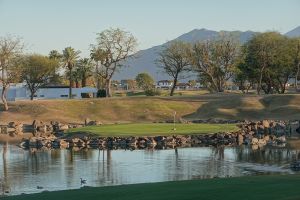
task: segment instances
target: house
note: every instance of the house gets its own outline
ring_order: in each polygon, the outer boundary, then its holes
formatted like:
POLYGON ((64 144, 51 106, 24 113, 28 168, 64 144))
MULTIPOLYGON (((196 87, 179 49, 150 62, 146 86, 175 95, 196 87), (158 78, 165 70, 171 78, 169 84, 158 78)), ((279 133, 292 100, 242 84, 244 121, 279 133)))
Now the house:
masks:
POLYGON ((176 85, 176 89, 179 90, 186 90, 191 88, 191 85, 188 83, 177 83, 176 85))
MULTIPOLYGON (((37 99, 65 99, 69 98, 69 87, 67 86, 50 86, 46 87, 39 88, 34 98, 37 99)), ((9 101, 23 100, 30 99, 30 92, 26 87, 24 83, 20 83, 16 84, 12 84, 8 90, 7 99, 9 101)), ((89 87, 86 87, 82 88, 72 88, 72 94, 74 99, 79 99, 84 98, 88 96, 92 97, 96 97, 97 92, 96 88, 89 87)), ((0 88, 0 92, 2 92, 2 88, 0 88)))
POLYGON ((161 80, 157 82, 156 88, 166 89, 170 89, 173 85, 173 81, 167 80, 161 80))

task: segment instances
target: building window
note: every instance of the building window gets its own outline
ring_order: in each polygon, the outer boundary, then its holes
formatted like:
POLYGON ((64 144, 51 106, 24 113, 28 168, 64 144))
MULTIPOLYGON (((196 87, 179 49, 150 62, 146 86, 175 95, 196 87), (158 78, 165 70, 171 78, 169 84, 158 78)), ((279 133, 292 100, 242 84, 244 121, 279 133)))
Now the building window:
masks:
POLYGON ((68 97, 68 95, 60 95, 60 97, 68 97))

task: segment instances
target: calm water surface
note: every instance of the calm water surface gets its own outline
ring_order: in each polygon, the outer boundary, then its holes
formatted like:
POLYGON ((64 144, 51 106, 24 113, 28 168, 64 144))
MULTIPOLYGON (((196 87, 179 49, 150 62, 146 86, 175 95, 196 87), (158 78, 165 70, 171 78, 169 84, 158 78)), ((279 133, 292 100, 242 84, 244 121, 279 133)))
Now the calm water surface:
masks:
POLYGON ((1 193, 8 190, 10 195, 39 192, 46 190, 52 191, 79 188, 81 187, 80 178, 87 179, 87 186, 102 186, 163 181, 184 180, 234 176, 242 176, 260 174, 269 174, 273 173, 288 174, 295 173, 289 169, 289 165, 292 160, 298 157, 298 151, 284 148, 266 148, 262 150, 252 150, 246 147, 230 148, 212 148, 208 147, 190 148, 179 148, 176 152, 174 149, 166 150, 137 150, 133 151, 125 150, 114 150, 110 151, 88 150, 75 151, 69 150, 57 150, 33 152, 21 149, 14 145, 6 145, 0 144, 0 185, 1 193), (37 189, 37 186, 43 186, 42 190, 37 189))

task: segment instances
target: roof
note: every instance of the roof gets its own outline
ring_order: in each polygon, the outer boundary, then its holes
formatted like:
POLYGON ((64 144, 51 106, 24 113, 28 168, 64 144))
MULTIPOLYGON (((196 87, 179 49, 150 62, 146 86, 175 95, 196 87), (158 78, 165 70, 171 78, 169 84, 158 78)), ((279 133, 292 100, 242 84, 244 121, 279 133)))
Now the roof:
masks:
POLYGON ((173 83, 172 82, 174 81, 166 80, 162 80, 158 81, 158 83, 163 82, 173 83))

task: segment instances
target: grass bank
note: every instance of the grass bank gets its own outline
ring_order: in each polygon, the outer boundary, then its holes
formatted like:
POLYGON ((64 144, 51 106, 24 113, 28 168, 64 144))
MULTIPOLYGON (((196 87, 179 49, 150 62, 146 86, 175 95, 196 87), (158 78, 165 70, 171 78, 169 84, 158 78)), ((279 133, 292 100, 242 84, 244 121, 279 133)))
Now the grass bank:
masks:
POLYGON ((50 200, 54 199, 91 200, 99 199, 112 200, 154 200, 194 200, 196 199, 207 200, 265 200, 269 199, 276 200, 296 200, 300 199, 300 192, 299 188, 300 182, 300 175, 278 175, 274 176, 257 176, 233 178, 198 180, 169 182, 157 183, 139 184, 94 188, 86 188, 74 190, 50 192, 46 192, 37 194, 15 196, 3 198, 5 200, 50 200))
POLYGON ((94 126, 88 126, 69 130, 68 133, 70 134, 78 132, 82 132, 94 134, 101 136, 145 136, 166 135, 173 135, 198 134, 207 133, 226 132, 238 130, 237 124, 176 124, 175 126, 176 130, 174 130, 174 125, 171 123, 139 123, 137 124, 117 124, 94 126))
POLYGON ((260 96, 254 95, 232 94, 204 94, 202 95, 188 95, 169 97, 143 97, 139 96, 127 97, 119 97, 99 99, 69 100, 46 100, 24 101, 10 102, 10 111, 6 112, 0 111, 0 122, 19 121, 30 123, 35 119, 45 121, 78 122, 83 123, 85 118, 101 121, 104 123, 127 122, 148 122, 169 120, 173 118, 174 111, 177 111, 177 118, 181 117, 187 119, 206 119, 211 118, 260 120, 263 119, 283 119, 287 120, 294 119, 300 119, 300 94, 270 95, 264 95, 260 96))

